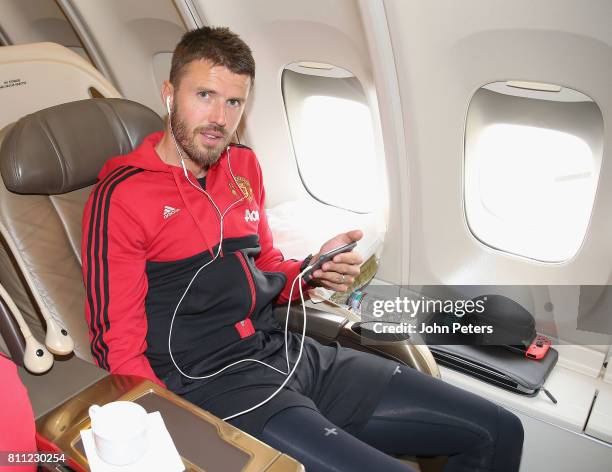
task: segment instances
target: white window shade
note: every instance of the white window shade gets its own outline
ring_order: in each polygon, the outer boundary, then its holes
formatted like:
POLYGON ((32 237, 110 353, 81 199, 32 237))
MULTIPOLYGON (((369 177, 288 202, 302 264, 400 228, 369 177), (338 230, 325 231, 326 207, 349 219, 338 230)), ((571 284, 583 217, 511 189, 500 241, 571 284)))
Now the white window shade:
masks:
POLYGON ((362 87, 355 77, 324 77, 285 70, 283 74, 283 96, 295 155, 303 184, 312 196, 324 203, 358 212, 370 212, 377 208, 381 193, 371 113, 362 87))
POLYGON ((506 252, 546 262, 561 262, 569 259, 577 253, 586 234, 594 202, 601 164, 603 132, 603 121, 598 107, 585 96, 586 102, 559 102, 506 95, 482 89, 473 98, 468 115, 465 151, 465 209, 469 227, 475 236, 485 244, 506 252))

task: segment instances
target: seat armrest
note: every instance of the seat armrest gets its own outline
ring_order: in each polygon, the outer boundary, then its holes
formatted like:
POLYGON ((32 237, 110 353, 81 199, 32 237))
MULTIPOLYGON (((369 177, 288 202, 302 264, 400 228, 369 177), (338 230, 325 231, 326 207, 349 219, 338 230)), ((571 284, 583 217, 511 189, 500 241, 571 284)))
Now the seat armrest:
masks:
MULTIPOLYGON (((344 315, 317 309, 307 306, 306 309, 306 334, 316 340, 323 344, 328 344, 336 340, 340 334, 344 325, 349 322, 349 318, 344 315)), ((288 326, 290 331, 301 333, 302 329, 303 312, 301 306, 297 305, 290 308, 289 321, 288 326)), ((287 305, 274 307, 274 316, 284 329, 287 312, 287 305)))
MULTIPOLYGON (((359 329, 359 323, 345 315, 336 306, 333 312, 310 306, 306 306, 306 334, 325 345, 337 341, 343 346, 371 353, 383 357, 398 361, 419 371, 440 378, 440 370, 427 345, 412 343, 410 339, 383 341, 374 341, 363 337, 359 329)), ((302 326, 303 315, 301 305, 291 306, 288 326, 291 331, 302 332, 302 326)), ((287 306, 277 306, 274 313, 276 318, 284 328, 287 306)))

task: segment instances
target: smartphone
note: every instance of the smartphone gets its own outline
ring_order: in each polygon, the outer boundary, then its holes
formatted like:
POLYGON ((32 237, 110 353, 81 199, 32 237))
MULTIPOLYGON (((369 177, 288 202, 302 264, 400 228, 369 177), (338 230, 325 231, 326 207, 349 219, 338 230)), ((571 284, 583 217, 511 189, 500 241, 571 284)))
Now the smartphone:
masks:
POLYGON ((311 269, 303 275, 303 279, 307 282, 312 279, 312 274, 317 270, 321 268, 324 263, 333 259, 333 257, 339 254, 352 251, 356 246, 358 242, 353 242, 329 251, 319 256, 319 257, 311 269))

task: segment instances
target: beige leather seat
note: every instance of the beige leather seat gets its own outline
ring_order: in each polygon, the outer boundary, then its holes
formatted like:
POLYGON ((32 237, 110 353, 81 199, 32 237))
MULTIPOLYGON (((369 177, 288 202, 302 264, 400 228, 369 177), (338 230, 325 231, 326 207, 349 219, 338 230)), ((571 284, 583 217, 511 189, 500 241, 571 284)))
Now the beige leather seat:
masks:
MULTIPOLYGON (((110 82, 87 61, 67 48, 55 43, 34 43, 0 47, 0 76, 16 78, 13 86, 0 89, 0 101, 3 105, 0 117, 0 143, 7 134, 12 124, 29 113, 64 103, 90 98, 94 94, 115 98, 121 96, 110 82)), ((13 270, 21 261, 14 255, 27 252, 30 248, 26 240, 21 240, 21 229, 17 228, 8 239, 6 231, 0 234, 0 284, 4 285, 24 315, 34 335, 39 339, 44 339, 40 315, 47 303, 57 303, 50 299, 44 289, 32 291, 26 288, 32 281, 28 276, 31 270, 24 272, 13 270), (15 247, 9 248, 12 242, 15 247)), ((19 201, 19 205, 30 205, 32 211, 23 208, 20 216, 11 210, 6 216, 4 205, 0 214, 7 229, 12 231, 14 225, 25 227, 29 235, 37 235, 41 224, 47 224, 53 213, 48 213, 50 202, 57 207, 56 215, 71 211, 69 220, 78 221, 80 209, 79 199, 87 197, 87 190, 83 190, 81 195, 76 192, 54 197, 32 197, 19 201), (13 216, 26 219, 21 222, 13 220, 13 216), (45 220, 36 219, 45 216, 45 220)), ((62 308, 67 304, 81 302, 68 290, 65 297, 58 301, 62 308)), ((77 347, 77 354, 89 360, 88 348, 83 349, 81 341, 77 347)), ((66 255, 62 244, 56 256, 59 260, 66 255)), ((12 205, 18 201, 9 197, 9 201, 3 199, 1 204, 12 205)), ((63 267, 63 263, 46 269, 52 272, 63 267)), ((35 162, 35 166, 42 174, 46 169, 35 162)), ((52 255, 56 248, 48 247, 44 249, 52 255)), ((29 267, 38 273, 39 267, 29 267)), ((2 194, 7 195, 3 186, 2 194)), ((63 276, 73 277, 72 273, 63 276)))
MULTIPOLYGON (((23 375, 25 385, 31 384, 30 395, 37 417, 106 373, 92 365, 86 321, 84 315, 84 290, 81 273, 81 223, 83 208, 100 169, 108 158, 129 152, 137 146, 147 134, 162 129, 163 123, 158 115, 142 105, 122 99, 91 99, 62 104, 28 115, 0 131, 0 271, 0 281, 23 315, 33 334, 40 340, 44 339, 44 322, 41 314, 46 313, 70 332, 75 344, 75 358, 56 361, 50 375, 36 376, 23 375)), ((19 344, 19 332, 5 328, 3 335, 14 348, 19 344)))
POLYGON ((41 334, 41 324, 37 312, 46 312, 70 332, 75 342, 75 354, 82 359, 91 360, 86 323, 84 317, 84 291, 81 273, 81 224, 83 208, 100 169, 109 157, 129 152, 137 146, 147 134, 163 128, 163 122, 154 112, 139 104, 121 99, 91 99, 58 105, 24 117, 15 124, 4 129, 0 135, 0 171, 3 183, 0 187, 0 230, 3 240, 0 262, 0 281, 15 300, 34 332, 41 334))

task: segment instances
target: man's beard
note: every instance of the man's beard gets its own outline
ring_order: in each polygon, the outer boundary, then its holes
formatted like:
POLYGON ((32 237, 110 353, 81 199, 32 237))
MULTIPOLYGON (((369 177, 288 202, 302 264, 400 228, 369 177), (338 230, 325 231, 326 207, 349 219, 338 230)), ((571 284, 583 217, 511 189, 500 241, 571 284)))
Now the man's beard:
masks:
POLYGON ((213 125, 206 127, 197 127, 190 136, 186 123, 180 117, 178 111, 178 107, 175 107, 170 117, 171 123, 171 128, 178 144, 187 155, 188 158, 206 170, 216 163, 229 142, 225 128, 219 126, 213 125), (222 133, 223 137, 217 145, 213 147, 204 146, 203 149, 196 144, 196 139, 199 139, 200 134, 207 131, 218 133, 222 133))

